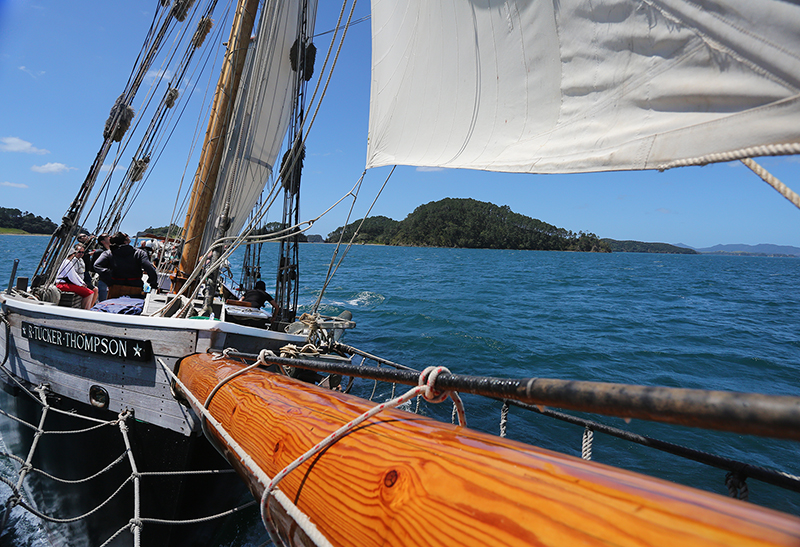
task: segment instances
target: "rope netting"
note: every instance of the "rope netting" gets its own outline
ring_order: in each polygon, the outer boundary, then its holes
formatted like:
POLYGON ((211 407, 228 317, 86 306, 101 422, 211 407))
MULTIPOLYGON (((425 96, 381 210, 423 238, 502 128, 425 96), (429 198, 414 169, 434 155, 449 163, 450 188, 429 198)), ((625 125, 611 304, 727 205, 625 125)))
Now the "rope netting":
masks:
MULTIPOLYGON (((128 424, 134 419, 133 413, 127 410, 121 411, 115 419, 103 420, 73 412, 69 412, 53 407, 48 400, 49 390, 43 385, 29 390, 13 375, 3 367, 5 374, 17 387, 22 397, 28 396, 39 403, 41 413, 38 424, 32 424, 4 410, 0 410, 1 415, 15 422, 19 427, 33 431, 33 439, 25 458, 7 451, 0 451, 0 457, 12 462, 17 470, 14 478, 0 475, 0 481, 10 489, 11 493, 4 501, 2 515, 0 519, 0 532, 6 528, 12 509, 19 507, 45 522, 62 525, 84 520, 96 514, 118 497, 128 484, 133 484, 134 495, 131 504, 131 518, 102 543, 101 547, 108 545, 121 534, 128 530, 133 536, 134 545, 138 547, 141 542, 141 530, 146 523, 173 525, 197 524, 228 517, 254 505, 255 500, 222 512, 197 518, 180 520, 141 516, 142 502, 140 492, 142 478, 153 478, 213 475, 234 473, 233 469, 218 469, 141 472, 138 468, 136 456, 131 446, 128 424), (79 435, 103 428, 113 428, 117 430, 125 446, 124 450, 112 461, 97 471, 85 477, 69 479, 57 476, 33 465, 37 452, 43 449, 40 442, 46 436, 79 435), (123 468, 126 461, 129 466, 129 472, 111 494, 98 504, 82 514, 69 517, 58 516, 40 511, 34 502, 25 495, 26 480, 35 474, 50 481, 70 487, 79 488, 99 479, 103 480, 112 472, 123 468), (48 416, 57 413, 67 415, 79 421, 90 422, 90 426, 69 430, 45 428, 48 416)), ((157 485, 151 487, 157 490, 157 485)))

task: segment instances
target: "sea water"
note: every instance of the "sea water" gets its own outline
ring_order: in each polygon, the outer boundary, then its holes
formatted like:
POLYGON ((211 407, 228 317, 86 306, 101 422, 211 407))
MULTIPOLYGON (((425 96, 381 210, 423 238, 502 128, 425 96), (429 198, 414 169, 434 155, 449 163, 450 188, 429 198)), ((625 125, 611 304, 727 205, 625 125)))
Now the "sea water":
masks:
MULTIPOLYGON (((356 246, 351 248, 322 296, 320 312, 333 315, 349 309, 359 326, 345 335, 347 343, 389 360, 419 369, 432 365, 444 365, 454 373, 516 378, 536 377, 776 394, 800 396, 800 259, 758 257, 621 253, 601 254, 496 250, 356 246)), ((764 467, 799 475, 798 443, 608 417, 575 413, 619 428, 764 467)), ((725 494, 724 472, 597 433, 593 444, 593 460, 725 494)), ((509 438, 580 456, 582 428, 513 408, 508 423, 509 438)), ((328 244, 301 245, 300 312, 311 310, 321 291, 335 246, 328 244)), ((13 259, 21 259, 18 275, 31 276, 48 238, 24 236, 0 236, 0 284, 7 285, 13 259)), ((753 503, 800 515, 800 495, 749 479, 749 498, 753 503)), ((266 538, 255 514, 232 523, 226 536, 215 544, 230 547, 261 544, 266 538)), ((473 397, 466 397, 469 426, 492 433, 499 433, 500 405, 473 397)), ((271 271, 277 261, 277 245, 264 245, 261 271, 271 271)), ((450 408, 426 407, 425 413, 450 421, 450 408)), ((241 262, 241 253, 231 258, 233 272, 241 262)), ((376 397, 384 400, 392 394, 387 386, 376 397)), ((266 277, 268 289, 275 283, 266 277)))

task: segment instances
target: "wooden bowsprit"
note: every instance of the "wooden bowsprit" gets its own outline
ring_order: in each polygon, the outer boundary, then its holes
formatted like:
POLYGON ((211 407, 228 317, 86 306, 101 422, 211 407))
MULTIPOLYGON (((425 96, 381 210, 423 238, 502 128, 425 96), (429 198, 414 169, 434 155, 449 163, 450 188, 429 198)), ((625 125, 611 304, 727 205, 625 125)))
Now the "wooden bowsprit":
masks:
MULTIPOLYGON (((746 503, 466 429, 394 409, 388 409, 371 418, 289 473, 278 486, 333 545, 662 545, 800 545, 800 519, 746 503)), ((360 398, 328 390, 256 368, 226 383, 214 396, 208 407, 211 414, 267 477, 273 477, 316 444, 375 405, 360 398)), ((197 400, 203 401, 219 382, 248 365, 226 358, 216 360, 210 355, 193 355, 182 360, 178 377, 197 400)), ((255 497, 260 498, 266 485, 239 459, 218 432, 212 432, 212 439, 245 479, 255 497)), ((314 544, 270 496, 270 511, 281 536, 299 544, 314 544)))

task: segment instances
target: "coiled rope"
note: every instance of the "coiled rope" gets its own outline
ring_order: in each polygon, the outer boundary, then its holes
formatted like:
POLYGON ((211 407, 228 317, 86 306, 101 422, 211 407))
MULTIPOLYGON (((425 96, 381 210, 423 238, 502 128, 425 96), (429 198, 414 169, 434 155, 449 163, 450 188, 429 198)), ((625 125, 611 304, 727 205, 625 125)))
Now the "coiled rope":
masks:
POLYGON ((583 433, 582 440, 582 448, 581 455, 582 459, 587 460, 587 461, 592 459, 593 430, 590 427, 586 426, 583 433))
POLYGON ((746 476, 743 474, 735 472, 730 472, 726 474, 725 481, 726 486, 728 489, 730 497, 742 500, 747 501, 749 497, 749 490, 746 481, 746 476))
POLYGON ((509 409, 509 404, 508 400, 504 400, 501 408, 500 429, 500 437, 504 439, 507 435, 507 429, 509 409))

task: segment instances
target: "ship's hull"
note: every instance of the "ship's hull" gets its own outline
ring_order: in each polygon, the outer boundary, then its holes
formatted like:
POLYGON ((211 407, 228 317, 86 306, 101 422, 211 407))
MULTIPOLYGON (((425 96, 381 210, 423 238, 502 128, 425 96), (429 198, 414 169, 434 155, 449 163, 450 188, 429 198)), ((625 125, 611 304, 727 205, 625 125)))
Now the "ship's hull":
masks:
MULTIPOLYGON (((300 344, 306 338, 218 321, 118 315, 48 305, 0 294, 4 322, 0 323, 0 361, 6 373, 2 375, 6 390, 17 395, 17 409, 30 424, 38 424, 43 408, 26 391, 43 385, 50 406, 78 414, 110 421, 127 411, 131 452, 139 472, 167 472, 231 468, 202 435, 196 413, 175 399, 165 368, 173 369, 177 361, 186 355, 231 347, 247 352, 279 348, 289 343, 300 344)), ((225 511, 250 500, 245 487, 234 473, 219 475, 141 477, 140 517, 170 520, 194 519, 225 511)), ((81 434, 43 434, 35 451, 34 466, 56 476, 72 480, 92 476, 125 453, 124 439, 117 425, 108 425, 81 434)), ((113 469, 86 483, 62 485, 36 475, 29 481, 33 492, 46 512, 55 512, 60 519, 84 514, 102 503, 131 476, 131 465, 126 455, 113 469)), ((134 483, 131 479, 98 513, 75 523, 54 525, 54 535, 71 534, 70 546, 89 539, 87 545, 100 545, 134 517, 134 483)), ((221 520, 209 524, 175 525, 144 523, 142 545, 204 545, 221 520)), ((50 410, 44 425, 44 431, 81 430, 95 424, 50 410)), ((125 530, 112 545, 133 545, 133 535, 125 530)), ((33 436, 28 428, 19 427, 28 447, 33 436)), ((17 456, 26 457, 27 447, 17 456)))
MULTIPOLYGON (((73 523, 42 524, 55 544, 96 546, 104 543, 134 518, 134 483, 130 480, 132 468, 125 452, 126 446, 117 425, 104 427, 73 435, 45 434, 40 439, 32 461, 33 467, 63 479, 76 480, 92 476, 122 456, 118 463, 94 479, 77 484, 62 484, 35 472, 28 476, 28 488, 39 511, 52 517, 69 518, 88 513, 106 501, 120 486, 125 485, 98 512, 73 523)), ((141 474, 139 493, 139 517, 143 519, 178 520, 197 519, 228 511, 250 500, 248 490, 237 475, 230 472, 230 466, 202 435, 186 435, 135 420, 128 420, 128 437, 137 470, 141 474), (147 476, 151 472, 223 470, 215 474, 147 476)), ((225 518, 183 526, 144 522, 141 529, 141 546, 157 545, 183 547, 207 544, 226 524, 225 518)), ((114 420, 114 413, 64 399, 51 400, 53 407, 104 420, 114 420)), ((86 428, 88 422, 50 410, 45 425, 47 431, 66 431, 86 428)), ((30 423, 38 424, 42 407, 24 394, 16 394, 17 414, 30 423)), ((135 544, 131 530, 124 530, 110 545, 116 547, 129 547, 135 544)), ((27 451, 33 439, 33 431, 21 427, 22 450, 27 451)))
POLYGON ((0 342, 7 371, 30 386, 47 385, 49 393, 82 403, 91 404, 117 413, 130 409, 138 420, 187 435, 197 432, 199 425, 194 414, 173 397, 164 366, 174 370, 175 362, 187 355, 232 347, 244 352, 257 352, 263 349, 275 350, 287 344, 303 344, 305 337, 223 322, 198 319, 120 315, 65 308, 0 295, 0 303, 7 322, 6 327, 0 327, 0 342))

